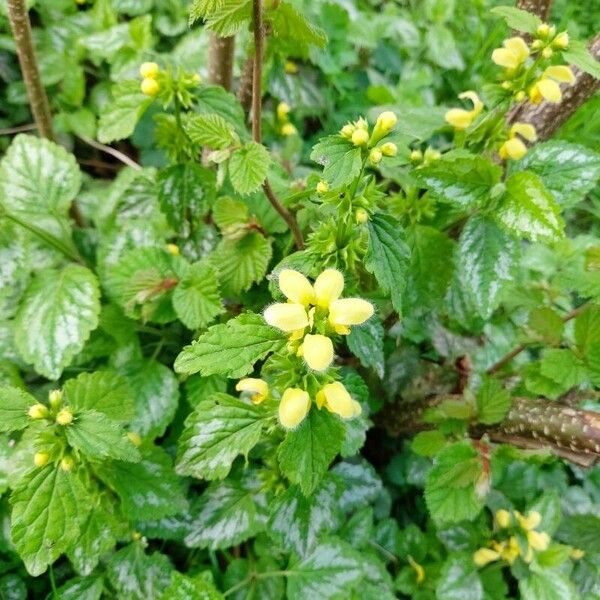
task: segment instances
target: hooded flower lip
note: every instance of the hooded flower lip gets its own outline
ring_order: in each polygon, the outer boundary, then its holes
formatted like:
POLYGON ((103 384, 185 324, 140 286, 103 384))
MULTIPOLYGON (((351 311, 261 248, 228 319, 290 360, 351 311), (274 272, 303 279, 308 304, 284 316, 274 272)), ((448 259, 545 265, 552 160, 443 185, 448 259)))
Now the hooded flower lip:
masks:
POLYGON ((307 278, 300 272, 290 269, 284 269, 279 273, 278 282, 280 290, 290 302, 301 304, 305 306, 314 303, 314 299, 315 293, 313 287, 307 278))
POLYGON ((458 108, 452 108, 445 113, 445 120, 456 129, 461 130, 467 129, 475 119, 482 111, 484 106, 476 92, 469 90, 458 95, 459 99, 469 99, 473 104, 473 109, 469 110, 458 108))
POLYGON ((332 325, 336 326, 346 326, 359 325, 365 322, 374 314, 374 306, 369 302, 359 298, 347 298, 333 301, 330 305, 329 320, 332 325))
POLYGON ((311 403, 309 393, 299 388, 287 388, 283 394, 279 406, 279 419, 282 426, 286 429, 294 429, 301 423, 309 412, 311 403))
POLYGON ((269 324, 280 329, 285 332, 290 333, 297 330, 301 330, 308 326, 309 322, 308 316, 305 307, 301 304, 294 304, 276 303, 271 305, 265 310, 264 315, 265 321, 269 324))
POLYGON ((266 381, 258 378, 245 378, 238 381, 235 390, 242 392, 247 392, 251 394, 251 401, 255 404, 259 404, 265 400, 269 393, 269 387, 266 381))
POLYGON ((330 303, 340 297, 344 287, 344 279, 342 273, 334 269, 326 269, 319 275, 315 281, 314 288, 315 296, 317 305, 324 308, 329 307, 330 303))
POLYGON ((529 49, 523 38, 517 36, 504 40, 502 48, 495 49, 492 53, 492 58, 493 62, 500 66, 510 69, 514 69, 526 61, 530 53, 529 49))

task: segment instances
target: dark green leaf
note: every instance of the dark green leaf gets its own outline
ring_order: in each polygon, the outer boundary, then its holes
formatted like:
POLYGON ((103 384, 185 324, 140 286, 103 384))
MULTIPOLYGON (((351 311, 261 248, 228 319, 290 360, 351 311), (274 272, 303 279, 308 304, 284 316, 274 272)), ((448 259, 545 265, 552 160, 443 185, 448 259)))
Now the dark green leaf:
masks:
POLYGON ((20 388, 10 387, 2 387, 0 390, 0 432, 13 431, 24 429, 30 422, 28 415, 29 408, 37 402, 30 394, 20 388))
POLYGON ((350 184, 358 175, 361 169, 362 161, 360 148, 355 146, 349 141, 338 135, 334 135, 322 139, 313 147, 310 158, 324 167, 323 172, 323 178, 328 182, 331 187, 336 188, 350 184))

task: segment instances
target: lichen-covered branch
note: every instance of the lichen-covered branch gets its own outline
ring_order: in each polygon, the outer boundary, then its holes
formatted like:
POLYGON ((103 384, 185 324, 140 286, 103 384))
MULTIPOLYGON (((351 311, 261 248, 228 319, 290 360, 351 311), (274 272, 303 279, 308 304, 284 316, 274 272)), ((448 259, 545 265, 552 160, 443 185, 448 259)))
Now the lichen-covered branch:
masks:
POLYGON ((51 114, 48 99, 44 88, 42 84, 34 52, 29 18, 24 0, 8 0, 7 6, 9 19, 15 43, 20 66, 28 96, 33 117, 40 135, 49 139, 54 140, 51 114))
POLYGON ((211 32, 209 41, 208 78, 209 83, 221 86, 230 92, 232 87, 233 77, 233 70, 235 43, 235 36, 220 37, 211 32))

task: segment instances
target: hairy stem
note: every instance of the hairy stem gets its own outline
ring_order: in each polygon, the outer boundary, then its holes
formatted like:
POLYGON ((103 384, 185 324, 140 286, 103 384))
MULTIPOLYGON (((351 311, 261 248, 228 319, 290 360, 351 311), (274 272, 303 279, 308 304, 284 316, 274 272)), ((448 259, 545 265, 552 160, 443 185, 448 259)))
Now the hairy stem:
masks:
POLYGON ((228 91, 232 89, 235 40, 235 36, 225 37, 220 37, 211 32, 209 42, 209 57, 208 80, 211 84, 220 85, 228 91))
MULTIPOLYGON (((254 141, 258 143, 262 143, 261 117, 262 113, 262 65, 264 50, 264 28, 262 16, 262 0, 253 0, 254 48, 255 46, 252 86, 252 133, 254 141)), ((304 243, 301 231, 295 218, 277 197, 267 178, 263 184, 263 190, 269 201, 290 228, 297 248, 304 249, 304 243)))

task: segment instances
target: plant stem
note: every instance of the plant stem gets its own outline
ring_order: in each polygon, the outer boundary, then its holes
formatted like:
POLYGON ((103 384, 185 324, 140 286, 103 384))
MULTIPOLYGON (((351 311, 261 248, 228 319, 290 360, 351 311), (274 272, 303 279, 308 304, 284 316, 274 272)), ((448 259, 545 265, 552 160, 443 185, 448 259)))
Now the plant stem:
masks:
MULTIPOLYGON (((262 113, 262 65, 264 50, 264 29, 262 17, 262 0, 253 0, 253 11, 254 43, 255 49, 253 75, 252 102, 252 131, 254 142, 262 143, 261 119, 262 113)), ((288 225, 293 235, 296 247, 300 250, 304 248, 304 243, 301 231, 295 218, 279 200, 273 190, 267 177, 263 184, 263 191, 272 205, 288 225)))
POLYGON ((7 0, 9 19, 14 38, 20 65, 32 112, 38 130, 41 136, 51 140, 55 140, 52 125, 52 119, 48 99, 44 88, 42 84, 33 47, 30 22, 24 0, 7 0))
POLYGON ((98 142, 84 135, 78 134, 77 137, 90 146, 114 157, 124 164, 140 171, 142 167, 128 156, 112 147, 98 142))
POLYGON ((49 566, 49 576, 52 592, 53 598, 56 600, 60 600, 60 596, 57 589, 54 575, 53 566, 51 563, 49 566))
POLYGON ((235 43, 235 36, 220 37, 211 32, 209 41, 208 74, 208 81, 212 84, 221 86, 228 91, 232 89, 233 73, 233 67, 235 43))

